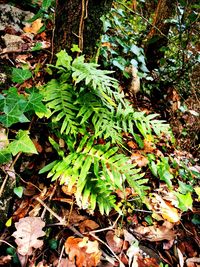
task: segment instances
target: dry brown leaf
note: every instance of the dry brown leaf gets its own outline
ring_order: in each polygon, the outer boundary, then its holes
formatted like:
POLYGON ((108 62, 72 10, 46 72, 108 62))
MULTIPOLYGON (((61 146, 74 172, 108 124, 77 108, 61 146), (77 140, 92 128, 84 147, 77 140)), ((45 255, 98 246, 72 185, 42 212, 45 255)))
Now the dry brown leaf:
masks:
POLYGON ((147 165, 148 163, 148 159, 144 156, 138 151, 134 153, 131 155, 131 160, 139 166, 137 167, 142 167, 147 165))
POLYGON ((165 200, 159 195, 155 193, 153 193, 151 197, 152 210, 155 211, 155 217, 158 213, 159 214, 163 217, 162 218, 172 223, 176 223, 180 221, 181 215, 181 214, 180 210, 174 207, 170 202, 165 200))
POLYGON ((75 209, 71 211, 68 210, 64 208, 62 208, 63 214, 69 223, 75 225, 73 224, 81 223, 79 222, 83 221, 87 219, 87 217, 79 214, 78 213, 75 209))
POLYGON ((75 263, 77 267, 92 267, 97 266, 97 265, 100 261, 101 253, 99 250, 97 241, 90 241, 87 237, 81 238, 69 237, 66 241, 64 247, 65 245, 65 251, 68 255, 69 256, 69 260, 75 263))
POLYGON ((138 147, 137 143, 133 141, 129 141, 128 143, 127 141, 127 145, 131 148, 134 149, 138 149, 138 147))
POLYGON ((41 18, 36 19, 30 26, 27 26, 23 28, 24 32, 29 33, 37 34, 40 29, 43 25, 41 18))
POLYGON ((27 199, 25 199, 21 201, 19 206, 15 212, 14 211, 13 217, 13 221, 19 221, 19 219, 24 218, 27 214, 31 206, 30 205, 30 201, 27 199))
POLYGON ((175 238, 176 234, 174 230, 172 229, 174 225, 174 224, 171 223, 166 221, 160 226, 158 225, 148 226, 147 227, 140 225, 138 226, 133 229, 133 233, 134 233, 139 237, 153 242, 157 241, 168 240, 172 240, 175 238))
POLYGON ((155 258, 148 258, 138 257, 137 262, 139 267, 158 267, 160 266, 155 258))
POLYGON ((53 262, 53 266, 55 267, 59 266, 60 267, 76 267, 76 265, 71 261, 67 258, 61 258, 60 262, 59 263, 59 259, 57 259, 53 262))
POLYGON ((117 254, 119 254, 122 250, 122 248, 124 241, 116 235, 114 231, 108 231, 106 235, 106 240, 110 248, 117 254))
POLYGON ((86 220, 82 222, 79 224, 79 226, 80 232, 83 233, 87 231, 89 231, 97 229, 99 226, 97 223, 92 220, 86 220))
POLYGON ((126 187, 125 190, 121 191, 123 190, 117 189, 115 192, 119 198, 124 199, 125 199, 131 195, 133 194, 133 189, 128 187, 126 187))
POLYGON ((188 258, 186 261, 186 263, 187 267, 196 267, 200 266, 200 258, 196 257, 191 257, 193 258, 188 258))
POLYGON ((75 186, 72 187, 70 191, 69 188, 67 185, 63 185, 62 188, 61 187, 63 193, 65 193, 65 194, 70 196, 76 193, 77 190, 75 186))
POLYGON ((15 238, 15 241, 18 246, 17 251, 20 254, 24 256, 29 255, 31 255, 33 247, 34 248, 39 248, 43 245, 43 241, 38 239, 39 238, 45 235, 45 233, 42 229, 45 225, 45 224, 40 217, 27 217, 20 219, 19 222, 15 223, 15 226, 17 230, 12 234, 15 238))
POLYGON ((155 144, 151 141, 146 139, 144 141, 144 152, 146 153, 150 153, 154 152, 155 148, 155 144))

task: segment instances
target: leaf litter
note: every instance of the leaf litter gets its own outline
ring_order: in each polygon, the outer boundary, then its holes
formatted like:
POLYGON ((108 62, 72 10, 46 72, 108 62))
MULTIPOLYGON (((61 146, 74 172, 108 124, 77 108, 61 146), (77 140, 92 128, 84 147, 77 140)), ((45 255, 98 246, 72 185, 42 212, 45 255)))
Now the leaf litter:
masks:
MULTIPOLYGON (((49 184, 38 179, 36 169, 41 169, 36 165, 40 163, 45 165, 52 149, 49 143, 39 136, 35 135, 33 130, 29 139, 29 132, 22 131, 12 150, 15 156, 19 151, 19 147, 24 145, 23 139, 28 138, 29 145, 25 148, 31 155, 26 157, 27 164, 21 162, 19 179, 23 185, 23 199, 16 199, 12 219, 16 228, 12 227, 1 234, 0 246, 3 247, 0 258, 0 265, 7 265, 12 266, 16 251, 22 266, 47 267, 47 266, 72 267, 76 266, 80 267, 105 266, 158 267, 165 263, 171 266, 178 266, 196 267, 200 265, 199 250, 200 242, 199 231, 200 219, 198 206, 200 198, 199 187, 196 187, 195 205, 191 210, 184 213, 180 208, 181 196, 177 197, 173 192, 178 192, 177 185, 173 185, 170 191, 162 187, 162 183, 155 182, 149 198, 146 202, 148 210, 143 206, 137 206, 131 199, 138 195, 131 189, 126 187, 124 191, 120 189, 116 192, 119 202, 123 202, 125 218, 120 218, 119 223, 115 224, 116 220, 115 211, 106 217, 97 212, 93 213, 80 211, 73 198, 73 187, 70 192, 66 185, 54 192, 53 188, 47 189, 49 184), (4 241, 15 246, 14 252, 8 255, 4 241), (37 196, 47 204, 46 208, 36 201, 37 196), (55 213, 59 215, 65 223, 58 222, 55 213), (55 248, 49 243, 50 237, 55 244, 55 248), (147 214, 152 214, 151 220, 147 214), (31 178, 27 177, 31 172, 31 178), (15 245, 12 238, 15 237, 15 245), (38 153, 36 157, 33 153, 38 153), (45 223, 41 218, 45 218, 45 223), (155 188, 159 187, 160 191, 155 188)), ((17 52, 23 54, 14 56, 18 59, 18 67, 28 63, 37 73, 34 78, 36 82, 41 83, 44 78, 42 72, 36 70, 38 62, 46 62, 47 54, 32 57, 31 51, 37 42, 41 43, 41 48, 49 48, 49 41, 45 33, 37 33, 43 25, 42 19, 38 19, 21 29, 24 33, 13 39, 20 41, 20 46, 8 47, 3 49, 2 54, 17 52)), ((127 147, 131 150, 131 161, 145 170, 148 168, 149 160, 148 154, 154 154, 157 158, 166 154, 147 137, 144 141, 143 148, 139 148, 134 139, 128 135, 127 147)), ((32 87, 31 75, 29 71, 21 71, 16 68, 14 81, 19 82, 21 92, 26 88, 32 87)), ((1 128, 1 137, 0 148, 3 149, 7 145, 8 139, 4 128, 1 128)), ((177 93, 173 93, 173 101, 177 101, 171 106, 174 112, 180 104, 180 98, 177 93)), ((15 171, 8 166, 4 166, 3 171, 9 172, 16 180, 15 171)), ((176 155, 171 155, 178 161, 188 157, 176 151, 176 155)), ((199 164, 190 167, 191 171, 199 172, 199 164)), ((190 108, 189 113, 194 116, 198 115, 196 111, 190 108)), ((15 114, 9 114, 11 119, 15 119, 15 114)), ((41 129, 45 136, 45 129, 41 128, 41 129)), ((182 202, 188 201, 182 198, 182 202)), ((11 36, 6 36, 7 40, 11 36)), ((155 177, 151 178, 153 182, 155 177)))

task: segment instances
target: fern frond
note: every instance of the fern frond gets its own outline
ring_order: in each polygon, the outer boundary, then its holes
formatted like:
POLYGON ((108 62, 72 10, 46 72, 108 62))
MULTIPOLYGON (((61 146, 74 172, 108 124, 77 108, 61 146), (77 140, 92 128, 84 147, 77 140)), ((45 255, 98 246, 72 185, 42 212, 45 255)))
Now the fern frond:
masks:
POLYGON ((118 106, 116 111, 116 115, 118 126, 122 128, 124 130, 123 131, 131 133, 131 134, 135 135, 134 129, 134 125, 137 128, 144 138, 148 137, 147 136, 147 135, 151 135, 154 133, 159 136, 161 133, 170 134, 170 126, 163 120, 159 120, 155 119, 158 115, 159 114, 154 114, 146 115, 145 112, 141 112, 136 111, 126 102, 124 108, 121 103, 118 106))
POLYGON ((83 125, 88 125, 93 131, 94 129, 94 138, 101 137, 105 139, 110 138, 113 144, 114 143, 118 143, 118 144, 122 143, 121 132, 121 128, 117 126, 116 122, 115 121, 115 110, 110 110, 105 106, 103 104, 93 93, 89 92, 90 93, 82 94, 80 95, 76 102, 76 104, 80 105, 80 109, 77 118, 81 118, 80 124, 83 125))
POLYGON ((107 75, 113 73, 113 71, 102 70, 98 69, 99 65, 94 63, 88 63, 84 62, 84 56, 80 56, 73 61, 72 66, 72 72, 73 70, 72 76, 75 82, 75 84, 77 84, 83 81, 85 82, 85 85, 92 89, 98 97, 100 97, 103 102, 110 108, 110 106, 116 106, 114 99, 119 98, 118 85, 118 84, 117 80, 107 75))
POLYGON ((57 122, 61 121, 62 125, 60 131, 61 133, 65 132, 67 134, 72 133, 70 134, 75 134, 79 132, 78 124, 77 123, 75 119, 76 117, 77 112, 78 114, 77 108, 74 104, 76 98, 71 85, 65 83, 65 84, 60 83, 58 80, 52 79, 44 88, 44 101, 48 103, 46 103, 46 107, 51 110, 51 116, 55 117, 54 118, 54 121, 57 122))
POLYGON ((79 205, 82 205, 83 208, 90 208, 93 212, 98 204, 98 206, 101 213, 101 214, 105 214, 103 213, 109 214, 110 210, 114 207, 116 209, 117 209, 116 204, 116 198, 114 194, 115 189, 110 183, 110 181, 106 181, 105 178, 99 179, 95 178, 92 176, 87 176, 87 181, 82 193, 81 199, 79 205))
MULTIPOLYGON (((91 183, 91 179, 87 179, 93 174, 97 182, 98 187, 102 182, 105 185, 109 185, 109 187, 106 187, 108 191, 111 190, 115 191, 118 188, 122 190, 123 188, 123 183, 127 180, 131 182, 134 186, 135 191, 145 195, 145 193, 140 191, 143 191, 136 188, 141 185, 138 181, 142 178, 143 174, 140 173, 140 169, 135 168, 135 165, 128 163, 128 158, 123 154, 118 154, 118 147, 111 147, 109 142, 105 145, 94 145, 94 137, 90 137, 85 135, 82 139, 80 143, 75 152, 69 153, 68 155, 58 162, 56 161, 48 175, 48 177, 51 177, 53 181, 59 178, 61 184, 66 183, 70 190, 72 186, 76 186, 77 190, 75 195, 78 203, 82 198, 82 194, 89 185, 87 185, 88 181, 91 183)), ((95 196, 92 196, 93 202, 92 206, 94 206, 94 202, 95 196)), ((47 166, 46 169, 50 169, 47 166)), ((89 200, 89 194, 88 197, 89 200)))

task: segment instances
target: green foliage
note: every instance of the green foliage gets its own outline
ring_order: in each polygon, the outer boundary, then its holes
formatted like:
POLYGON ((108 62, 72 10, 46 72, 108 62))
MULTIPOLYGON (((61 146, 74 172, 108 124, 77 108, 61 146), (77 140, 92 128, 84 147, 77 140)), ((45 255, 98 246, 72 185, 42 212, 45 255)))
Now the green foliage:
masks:
MULTIPOLYGON (((37 13, 27 22, 32 22, 39 18, 43 19, 46 25, 46 21, 50 19, 50 20, 52 19, 53 21, 53 12, 52 8, 56 7, 55 6, 55 0, 42 0, 42 4, 39 3, 39 5, 34 5, 36 6, 38 10, 37 13), (39 6, 39 10, 38 8, 39 6)), ((43 26, 40 30, 40 32, 44 31, 45 30, 45 26, 43 26)), ((37 3, 38 1, 39 0, 34 1, 37 3)))
POLYGON ((12 158, 10 151, 6 148, 5 149, 1 149, 0 152, 0 164, 2 164, 10 161, 12 158))
POLYGON ((148 180, 141 178, 145 175, 134 164, 129 163, 129 159, 120 147, 124 147, 122 136, 122 132, 127 132, 132 133, 139 145, 143 145, 143 139, 149 136, 160 135, 161 133, 170 134, 168 125, 159 120, 155 120, 156 114, 147 116, 142 112, 136 112, 124 98, 123 94, 119 92, 117 81, 108 75, 112 72, 98 69, 98 65, 94 63, 86 63, 83 56, 79 56, 73 60, 64 50, 57 54, 57 61, 55 66, 49 65, 50 69, 56 69, 60 77, 51 80, 45 85, 42 92, 48 113, 46 117, 50 117, 55 129, 57 128, 57 135, 65 141, 65 150, 60 149, 59 145, 51 137, 49 140, 59 156, 58 159, 50 163, 41 170, 40 173, 49 172, 48 176, 53 181, 59 179, 60 183, 68 186, 69 190, 76 188, 75 194, 77 203, 80 207, 94 210, 97 205, 102 213, 109 213, 112 207, 118 210, 116 205, 115 190, 118 189, 123 190, 124 185, 127 183, 132 187, 142 199, 145 195, 148 188, 146 184, 148 180), (98 138, 103 138, 103 144, 98 144, 98 138))
POLYGON ((32 141, 29 136, 29 131, 21 130, 19 130, 15 138, 17 138, 11 142, 4 148, 0 150, 0 164, 2 164, 8 162, 12 159, 11 155, 15 156, 19 153, 21 152, 24 153, 37 154, 37 151, 32 141))
MULTIPOLYGON (((61 184, 67 184, 70 191, 75 184, 77 188, 76 193, 77 202, 80 202, 82 207, 84 207, 88 205, 90 198, 91 200, 91 208, 94 209, 97 203, 101 206, 100 210, 103 211, 103 209, 108 213, 111 207, 114 206, 114 196, 111 194, 118 188, 123 190, 123 183, 125 179, 129 182, 139 194, 142 194, 142 183, 147 181, 139 180, 144 175, 139 173, 141 169, 136 169, 134 164, 128 164, 128 158, 123 154, 117 153, 118 147, 114 146, 112 147, 109 142, 105 145, 94 145, 94 138, 85 135, 82 139, 76 150, 63 157, 61 161, 55 161, 53 167, 47 177, 51 177, 54 182, 59 176, 61 184)), ((44 167, 48 169, 48 166, 44 167)), ((47 169, 40 171, 42 172, 47 169)))
POLYGON ((142 34, 143 29, 138 30, 138 26, 145 24, 137 23, 137 30, 134 26, 133 16, 128 10, 124 10, 116 4, 115 8, 112 8, 108 15, 102 18, 104 26, 104 34, 101 39, 102 44, 100 48, 100 55, 103 63, 105 67, 113 68, 122 71, 125 77, 129 78, 129 75, 125 68, 132 65, 139 70, 139 76, 143 77, 147 77, 149 72, 146 66, 144 53, 143 49, 137 46, 138 37, 142 34))
POLYGON ((27 153, 33 153, 37 154, 37 151, 34 145, 29 136, 29 132, 27 131, 19 130, 19 131, 16 136, 16 140, 15 140, 8 145, 8 148, 9 150, 13 155, 14 156, 20 152, 27 153))
POLYGON ((8 89, 10 90, 3 91, 3 94, 0 94, 0 112, 2 112, 2 114, 0 118, 0 122, 6 127, 9 127, 14 124, 19 122, 24 123, 29 121, 27 114, 31 112, 46 112, 46 108, 42 102, 42 95, 33 91, 30 94, 26 95, 27 96, 18 93, 17 88, 13 87, 12 87, 8 89))
POLYGON ((29 70, 25 69, 13 68, 12 73, 12 81, 17 83, 21 83, 20 84, 32 77, 32 73, 29 70))
POLYGON ((14 189, 14 193, 20 198, 21 198, 23 194, 23 190, 24 190, 22 186, 18 186, 20 187, 15 187, 14 189))
MULTIPOLYGON (((25 94, 20 93, 16 87, 11 87, 7 90, 3 91, 0 95, 0 110, 1 114, 0 118, 0 122, 4 127, 9 128, 13 125, 17 123, 25 123, 29 122, 29 118, 35 113, 42 114, 48 111, 45 106, 42 102, 43 97, 35 88, 27 89, 25 94)), ((20 152, 25 153, 38 153, 34 145, 29 136, 29 131, 23 130, 19 130, 16 134, 15 139, 10 142, 6 139, 7 146, 3 147, 0 151, 0 164, 8 162, 12 159, 12 155, 15 156, 20 152)), ((30 71, 21 69, 13 68, 12 75, 12 81, 17 83, 21 83, 30 78, 32 75, 30 71)))

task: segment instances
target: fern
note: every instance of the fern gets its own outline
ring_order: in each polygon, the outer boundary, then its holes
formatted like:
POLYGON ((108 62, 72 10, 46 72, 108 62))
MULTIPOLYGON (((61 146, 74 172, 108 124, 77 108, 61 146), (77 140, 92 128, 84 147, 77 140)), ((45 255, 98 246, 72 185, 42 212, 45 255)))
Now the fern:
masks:
POLYGON ((43 93, 44 97, 44 101, 47 102, 46 107, 51 110, 51 116, 55 115, 54 116, 54 121, 58 123, 61 119, 62 120, 61 133, 65 132, 66 134, 70 133, 75 134, 79 132, 78 125, 75 119, 77 111, 77 109, 75 105, 74 104, 75 98, 75 94, 73 93, 72 86, 68 84, 63 84, 58 81, 54 79, 53 79, 44 87, 44 91, 43 93))
POLYGON ((83 206, 83 208, 89 206, 92 211, 96 209, 97 203, 101 213, 104 214, 104 213, 108 214, 110 210, 114 207, 117 211, 116 201, 116 198, 114 194, 113 195, 114 190, 112 186, 109 181, 107 181, 104 179, 99 179, 95 178, 92 176, 88 176, 87 178, 87 182, 82 194, 81 202, 78 204, 83 206))
MULTIPOLYGON (((90 177, 92 173, 95 178, 92 182, 94 184, 96 180, 96 188, 97 188, 104 183, 104 186, 109 185, 108 189, 112 189, 113 192, 118 188, 122 190, 124 181, 126 180, 131 183, 131 185, 138 193, 138 186, 144 183, 140 181, 148 182, 145 180, 140 180, 144 174, 140 174, 140 169, 135 168, 135 165, 128 163, 128 158, 123 154, 117 153, 119 147, 111 147, 109 142, 105 145, 94 145, 94 138, 85 135, 82 139, 76 150, 63 157, 61 161, 56 161, 50 165, 45 167, 40 173, 51 170, 48 175, 53 181, 60 178, 60 184, 67 184, 70 191, 73 186, 77 187, 76 194, 77 203, 80 203, 82 194, 84 191, 83 198, 85 203, 87 188, 91 187, 91 181, 90 177)), ((97 195, 95 198, 95 190, 91 190, 92 195, 88 195, 88 202, 90 197, 93 201, 91 204, 93 208, 95 204, 94 199, 98 199, 97 195)), ((96 191, 97 194, 100 191, 96 191)))
POLYGON ((84 56, 80 56, 73 60, 64 50, 57 54, 58 59, 55 66, 50 66, 56 69, 60 75, 58 80, 53 79, 43 88, 43 95, 47 110, 50 111, 50 116, 56 124, 59 131, 59 135, 66 143, 67 153, 60 149, 58 144, 54 140, 50 138, 50 142, 58 153, 59 159, 52 162, 43 168, 40 173, 48 172, 47 176, 54 181, 58 179, 61 184, 68 184, 69 190, 73 187, 77 188, 75 194, 78 205, 83 208, 95 209, 97 204, 102 213, 108 213, 113 208, 117 209, 114 191, 117 189, 123 190, 124 184, 128 183, 137 193, 142 199, 148 189, 146 185, 148 180, 143 178, 144 174, 132 164, 128 163, 129 158, 121 152, 119 154, 119 146, 123 146, 122 133, 125 132, 131 133, 141 148, 143 145, 143 139, 155 134, 159 135, 163 132, 168 135, 169 131, 168 125, 156 119, 157 114, 147 115, 143 112, 138 112, 134 110, 128 102, 124 100, 123 94, 119 93, 117 80, 107 75, 113 72, 98 69, 98 65, 94 63, 88 63, 84 62, 84 56), (105 145, 97 145, 97 138, 104 138, 105 145))

